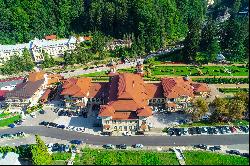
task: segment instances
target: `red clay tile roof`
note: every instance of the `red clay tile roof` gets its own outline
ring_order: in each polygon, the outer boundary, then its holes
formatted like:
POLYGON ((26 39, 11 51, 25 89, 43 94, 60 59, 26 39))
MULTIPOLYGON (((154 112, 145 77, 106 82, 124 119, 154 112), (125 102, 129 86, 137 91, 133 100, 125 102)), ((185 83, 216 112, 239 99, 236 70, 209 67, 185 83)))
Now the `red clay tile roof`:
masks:
POLYGON ((67 80, 63 83, 63 92, 62 90, 61 95, 67 95, 75 97, 87 97, 89 90, 90 90, 91 82, 92 79, 90 78, 71 78, 67 80))
POLYGON ((44 93, 40 99, 40 101, 45 102, 46 102, 48 98, 51 91, 50 89, 47 89, 44 93))
POLYGON ((162 84, 160 83, 147 83, 145 84, 146 92, 147 94, 150 99, 155 98, 164 98, 162 84))
POLYGON ((56 39, 56 35, 47 35, 49 36, 45 36, 46 41, 47 40, 51 40, 56 39))
POLYGON ((209 92, 210 90, 208 86, 206 85, 208 84, 202 83, 193 83, 191 84, 194 88, 194 92, 209 92))
POLYGON ((92 98, 103 98, 107 97, 108 89, 108 83, 106 82, 101 82, 97 83, 91 83, 89 94, 89 97, 92 98))
MULTIPOLYGON (((108 98, 109 102, 105 107, 101 107, 101 112, 100 110, 99 116, 113 116, 116 112, 123 111, 131 112, 139 113, 141 117, 142 116, 152 115, 152 111, 150 107, 147 108, 147 102, 149 98, 146 93, 145 83, 144 82, 140 75, 129 73, 121 73, 123 74, 116 75, 111 78, 111 81, 109 85, 109 96, 108 98), (137 110, 142 108, 146 108, 142 110, 137 112, 137 110)), ((128 118, 125 115, 124 118, 128 118)))
POLYGON ((44 79, 44 76, 45 72, 41 71, 37 72, 30 72, 28 77, 28 81, 34 82, 40 80, 44 79))
POLYGON ((146 106, 145 108, 141 108, 136 111, 138 117, 139 116, 144 116, 149 117, 147 116, 152 116, 152 111, 150 107, 146 106))
POLYGON ((114 115, 115 110, 114 109, 113 107, 106 105, 100 105, 100 110, 98 116, 110 116, 114 115))
POLYGON ((180 77, 176 77, 178 78, 163 78, 161 82, 162 82, 162 84, 164 92, 164 96, 167 98, 177 98, 181 96, 188 96, 192 97, 194 96, 193 91, 193 87, 189 84, 193 83, 190 80, 186 81, 182 78, 180 77))
POLYGON ((61 82, 59 81, 63 79, 63 77, 59 74, 52 74, 48 75, 48 85, 50 85, 54 83, 61 82))
POLYGON ((125 111, 115 111, 114 115, 112 117, 113 120, 122 120, 137 119, 138 118, 135 112, 125 111))

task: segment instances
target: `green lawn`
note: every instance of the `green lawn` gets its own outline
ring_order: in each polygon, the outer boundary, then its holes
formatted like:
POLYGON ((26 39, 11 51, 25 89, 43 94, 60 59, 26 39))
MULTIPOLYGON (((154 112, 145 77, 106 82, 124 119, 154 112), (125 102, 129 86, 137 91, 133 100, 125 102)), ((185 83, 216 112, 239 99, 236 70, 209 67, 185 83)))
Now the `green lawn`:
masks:
POLYGON ((249 121, 245 120, 237 120, 232 123, 237 126, 243 125, 241 126, 244 126, 249 125, 249 121))
POLYGON ((100 71, 102 72, 98 72, 86 74, 78 75, 81 77, 107 77, 107 75, 105 71, 100 71))
POLYGON ((195 151, 184 151, 184 153, 186 165, 249 165, 249 158, 238 156, 231 155, 225 154, 221 154, 213 152, 195 151))
POLYGON ((118 150, 105 150, 89 149, 85 149, 84 148, 82 157, 76 156, 74 164, 77 165, 179 165, 178 161, 174 153, 145 151, 136 151, 124 150, 126 151, 118 150))
POLYGON ((0 118, 4 117, 8 115, 10 115, 10 113, 1 113, 0 116, 0 118))
POLYGON ((66 162, 67 161, 61 160, 53 160, 51 165, 67 165, 66 162))
POLYGON ((17 116, 14 116, 10 118, 2 120, 0 120, 0 127, 4 127, 9 125, 10 124, 14 123, 14 121, 22 119, 21 118, 21 116, 19 115, 15 115, 17 116))
POLYGON ((63 153, 57 152, 59 153, 52 153, 52 160, 66 160, 70 159, 71 155, 71 153, 63 153))
POLYGON ((172 75, 181 76, 186 76, 184 75, 195 76, 201 75, 208 76, 248 76, 249 69, 244 66, 226 66, 225 68, 222 66, 204 66, 200 67, 190 66, 155 66, 152 70, 152 75, 165 75, 174 76, 172 75), (229 72, 230 70, 231 74, 227 72, 229 72), (201 73, 198 72, 201 71, 201 73))

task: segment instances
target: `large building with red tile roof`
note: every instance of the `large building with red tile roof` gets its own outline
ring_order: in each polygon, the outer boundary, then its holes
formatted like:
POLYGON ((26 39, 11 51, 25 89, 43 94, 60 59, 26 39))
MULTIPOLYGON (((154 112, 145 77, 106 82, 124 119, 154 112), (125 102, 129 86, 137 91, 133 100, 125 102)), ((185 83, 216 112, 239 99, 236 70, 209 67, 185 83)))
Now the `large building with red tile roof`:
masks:
POLYGON ((149 106, 160 105, 164 107, 169 111, 176 111, 190 108, 191 100, 193 98, 197 95, 201 95, 210 91, 206 84, 202 84, 193 82, 189 79, 185 79, 181 77, 173 78, 163 78, 160 83, 145 83, 140 74, 125 73, 110 75, 110 82, 91 82, 91 78, 70 78, 63 83, 63 89, 61 93, 64 98, 65 103, 68 108, 79 110, 84 110, 88 104, 92 105, 94 104, 99 105, 99 110, 98 115, 101 120, 104 132, 111 132, 116 131, 120 132, 133 131, 147 131, 148 129, 147 118, 152 116, 152 108, 149 106))

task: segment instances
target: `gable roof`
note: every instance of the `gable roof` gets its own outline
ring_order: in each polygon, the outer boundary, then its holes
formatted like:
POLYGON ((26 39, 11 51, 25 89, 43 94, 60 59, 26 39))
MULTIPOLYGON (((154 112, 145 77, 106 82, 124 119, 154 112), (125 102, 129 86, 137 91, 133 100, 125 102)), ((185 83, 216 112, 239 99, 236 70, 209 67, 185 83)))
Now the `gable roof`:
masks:
POLYGON ((37 72, 30 72, 28 77, 28 81, 34 82, 40 80, 44 79, 45 72, 41 71, 37 72))
POLYGON ((61 93, 61 95, 67 95, 75 97, 87 97, 88 94, 90 89, 91 83, 92 78, 88 78, 84 77, 85 78, 71 78, 65 81, 62 86, 63 90, 61 93))
MULTIPOLYGON (((101 111, 99 112, 99 116, 110 116, 115 117, 115 113, 121 111, 130 112, 130 113, 126 113, 126 115, 131 115, 129 114, 133 112, 135 113, 136 117, 138 117, 137 113, 140 116, 148 116, 152 115, 152 111, 150 107, 147 106, 147 101, 149 98, 146 92, 145 84, 143 80, 140 75, 129 73, 121 73, 123 74, 116 75, 111 78, 111 81, 109 85, 109 95, 108 99, 109 101, 106 105, 101 107, 101 111), (141 111, 136 111, 139 110, 141 111)), ((125 119, 128 116, 124 116, 125 119)), ((123 114, 119 114, 119 116, 121 115, 123 114)))
POLYGON ((161 81, 163 88, 164 92, 164 96, 167 98, 177 98, 183 96, 187 96, 194 97, 193 91, 193 87, 189 84, 191 84, 191 81, 189 80, 185 80, 181 77, 177 77, 175 78, 163 78, 161 81))
POLYGON ((163 88, 161 83, 147 83, 145 84, 146 92, 147 94, 150 99, 155 98, 164 98, 163 92, 163 88))
POLYGON ((194 88, 194 90, 193 88, 194 92, 209 92, 210 90, 207 84, 203 83, 193 83, 191 84, 194 88))

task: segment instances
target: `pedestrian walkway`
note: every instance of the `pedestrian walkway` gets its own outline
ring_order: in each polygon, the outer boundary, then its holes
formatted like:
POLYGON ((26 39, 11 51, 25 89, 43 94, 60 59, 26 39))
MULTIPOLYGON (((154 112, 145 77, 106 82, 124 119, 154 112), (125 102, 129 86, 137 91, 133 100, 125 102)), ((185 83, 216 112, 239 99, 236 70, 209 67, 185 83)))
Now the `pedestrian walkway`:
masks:
POLYGON ((73 164, 75 157, 76 153, 74 153, 72 152, 71 158, 69 160, 67 164, 68 165, 73 165, 73 164))
POLYGON ((181 166, 182 165, 186 165, 185 162, 185 157, 184 156, 181 148, 172 148, 175 153, 178 160, 181 166))

